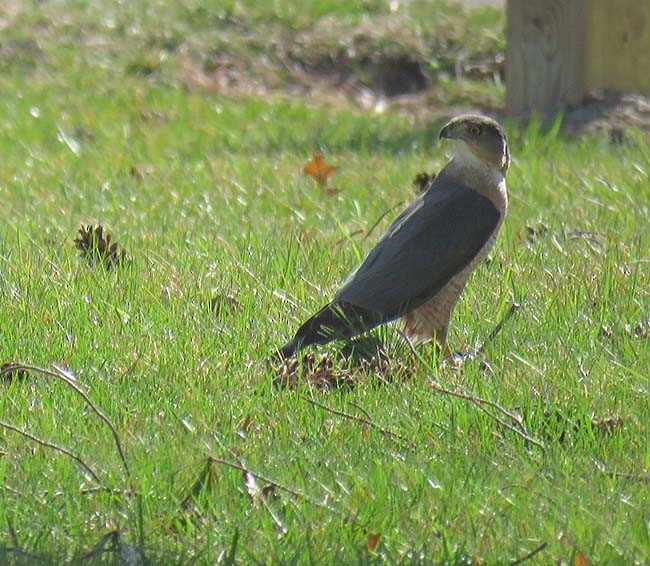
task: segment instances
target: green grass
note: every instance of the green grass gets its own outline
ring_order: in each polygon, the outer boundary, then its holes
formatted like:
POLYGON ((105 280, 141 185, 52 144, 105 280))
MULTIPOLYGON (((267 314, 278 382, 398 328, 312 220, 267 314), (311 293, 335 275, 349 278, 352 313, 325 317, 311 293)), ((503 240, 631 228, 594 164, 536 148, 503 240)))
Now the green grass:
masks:
MULTIPOLYGON (((242 97, 186 88, 178 74, 176 49, 151 76, 132 71, 144 40, 169 28, 178 47, 211 30, 213 9, 196 2, 179 14, 167 2, 146 12, 142 4, 66 2, 61 5, 36 4, 18 14, 7 7, 0 108, 0 362, 21 361, 49 368, 58 363, 76 374, 78 384, 115 424, 132 474, 127 480, 110 432, 76 393, 59 381, 37 374, 0 383, 0 419, 79 454, 100 475, 100 487, 78 464, 7 429, 0 429, 0 562, 77 561, 116 529, 123 543, 141 547, 153 563, 213 563, 217 557, 237 563, 507 563, 547 543, 528 563, 568 563, 580 552, 595 564, 643 563, 649 553, 648 528, 650 317, 650 148, 642 132, 628 131, 624 145, 611 146, 604 135, 569 140, 553 130, 507 122, 514 160, 509 175, 510 211, 491 262, 478 268, 455 312, 449 340, 454 350, 471 349, 482 343, 515 300, 522 305, 484 352, 492 372, 471 361, 459 372, 435 366, 426 347, 417 363, 407 356, 393 328, 380 332, 394 358, 413 367, 412 375, 387 383, 366 376, 355 387, 318 392, 305 383, 295 392, 275 389, 267 355, 290 336, 302 319, 324 303, 397 212, 388 215, 366 241, 363 235, 385 211, 414 197, 410 182, 417 172, 441 168, 445 149, 436 145, 439 119, 419 114, 369 113, 341 100, 290 97, 282 90, 242 97), (72 243, 81 223, 104 223, 133 260, 113 272, 86 266, 72 243), (522 415, 528 433, 547 448, 543 453, 466 401, 433 390, 432 382, 487 399, 522 415), (339 167, 331 182, 342 192, 327 198, 301 171, 314 148, 339 167), (252 502, 241 472, 210 458, 237 463, 283 486, 252 502), (360 406, 374 423, 409 440, 391 438, 377 428, 320 409, 305 398, 362 417, 360 406), (238 306, 218 317, 206 307, 215 294, 234 294, 238 306), (374 550, 367 545, 373 534, 381 534, 374 550)), ((305 31, 323 21, 324 3, 312 2, 300 15, 288 1, 268 10, 232 2, 222 9, 246 23, 305 31)), ((345 2, 329 2, 342 21, 360 21, 364 9, 373 17, 390 17, 386 4, 372 1, 354 10, 345 2)), ((96 553, 83 563, 118 562, 116 553, 96 553)), ((253 60, 254 40, 229 46, 253 60)), ((498 20, 492 13, 474 20, 475 31, 498 20)), ((405 22, 425 8, 415 2, 405 22)))

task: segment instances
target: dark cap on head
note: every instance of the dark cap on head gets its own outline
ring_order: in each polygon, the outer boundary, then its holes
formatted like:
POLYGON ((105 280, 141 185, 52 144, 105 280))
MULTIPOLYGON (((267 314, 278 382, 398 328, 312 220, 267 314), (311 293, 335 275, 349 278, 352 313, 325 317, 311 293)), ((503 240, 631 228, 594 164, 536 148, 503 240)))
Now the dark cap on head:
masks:
POLYGON ((473 153, 480 159, 490 165, 495 166, 505 174, 509 165, 510 157, 505 132, 502 126, 491 118, 477 114, 464 114, 450 120, 440 131, 440 139, 455 139, 466 143, 473 153))

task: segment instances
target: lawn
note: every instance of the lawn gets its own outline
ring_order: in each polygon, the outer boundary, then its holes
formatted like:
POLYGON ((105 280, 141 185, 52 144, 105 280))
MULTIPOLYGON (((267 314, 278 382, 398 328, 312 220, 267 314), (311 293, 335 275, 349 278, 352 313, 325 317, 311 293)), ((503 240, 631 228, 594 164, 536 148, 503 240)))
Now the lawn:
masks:
POLYGON ((458 108, 498 109, 504 97, 500 73, 504 15, 486 7, 466 13, 437 2, 329 2, 209 3, 74 1, 27 3, 11 0, 0 6, 0 362, 36 366, 25 371, 7 367, 0 381, 0 564, 63 563, 247 564, 251 563, 644 564, 650 554, 650 402, 650 148, 646 132, 630 128, 614 140, 605 130, 570 138, 555 124, 505 121, 513 158, 508 178, 510 207, 503 231, 489 261, 476 270, 453 316, 449 342, 454 351, 483 351, 460 369, 438 364, 430 347, 410 352, 391 325, 372 334, 384 344, 382 358, 355 366, 340 357, 341 344, 316 350, 289 371, 269 360, 306 317, 324 304, 414 192, 413 177, 442 168, 448 149, 436 140, 442 121, 458 108), (389 99, 377 70, 393 61, 424 61, 426 87, 399 99, 389 99), (101 225, 124 254, 105 267, 97 250, 84 254, 74 245, 81 227, 101 225), (337 168, 325 190, 302 172, 316 150, 337 168))

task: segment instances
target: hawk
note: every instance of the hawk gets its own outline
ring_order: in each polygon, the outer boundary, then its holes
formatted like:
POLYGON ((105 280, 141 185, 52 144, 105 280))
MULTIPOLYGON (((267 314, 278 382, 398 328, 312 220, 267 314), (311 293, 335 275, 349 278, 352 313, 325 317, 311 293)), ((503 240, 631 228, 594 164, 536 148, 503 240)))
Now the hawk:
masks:
POLYGON ((288 358, 304 347, 351 338, 384 323, 400 319, 406 337, 417 342, 435 339, 440 350, 449 355, 446 339, 450 317, 470 274, 488 254, 495 242, 507 210, 506 174, 511 160, 503 127, 492 119, 482 115, 466 114, 452 119, 441 129, 439 139, 454 141, 453 156, 424 193, 396 218, 359 266, 345 281, 329 303, 302 324, 293 338, 280 349, 281 356, 288 358))

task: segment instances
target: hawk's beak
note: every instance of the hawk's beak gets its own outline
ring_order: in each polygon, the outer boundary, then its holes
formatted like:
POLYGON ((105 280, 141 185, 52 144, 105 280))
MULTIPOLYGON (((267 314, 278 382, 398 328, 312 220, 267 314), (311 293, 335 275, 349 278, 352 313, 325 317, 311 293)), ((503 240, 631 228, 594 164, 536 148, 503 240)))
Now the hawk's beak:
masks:
POLYGON ((448 124, 444 126, 440 132, 439 137, 440 140, 445 139, 450 139, 453 137, 452 132, 452 124, 448 124))

